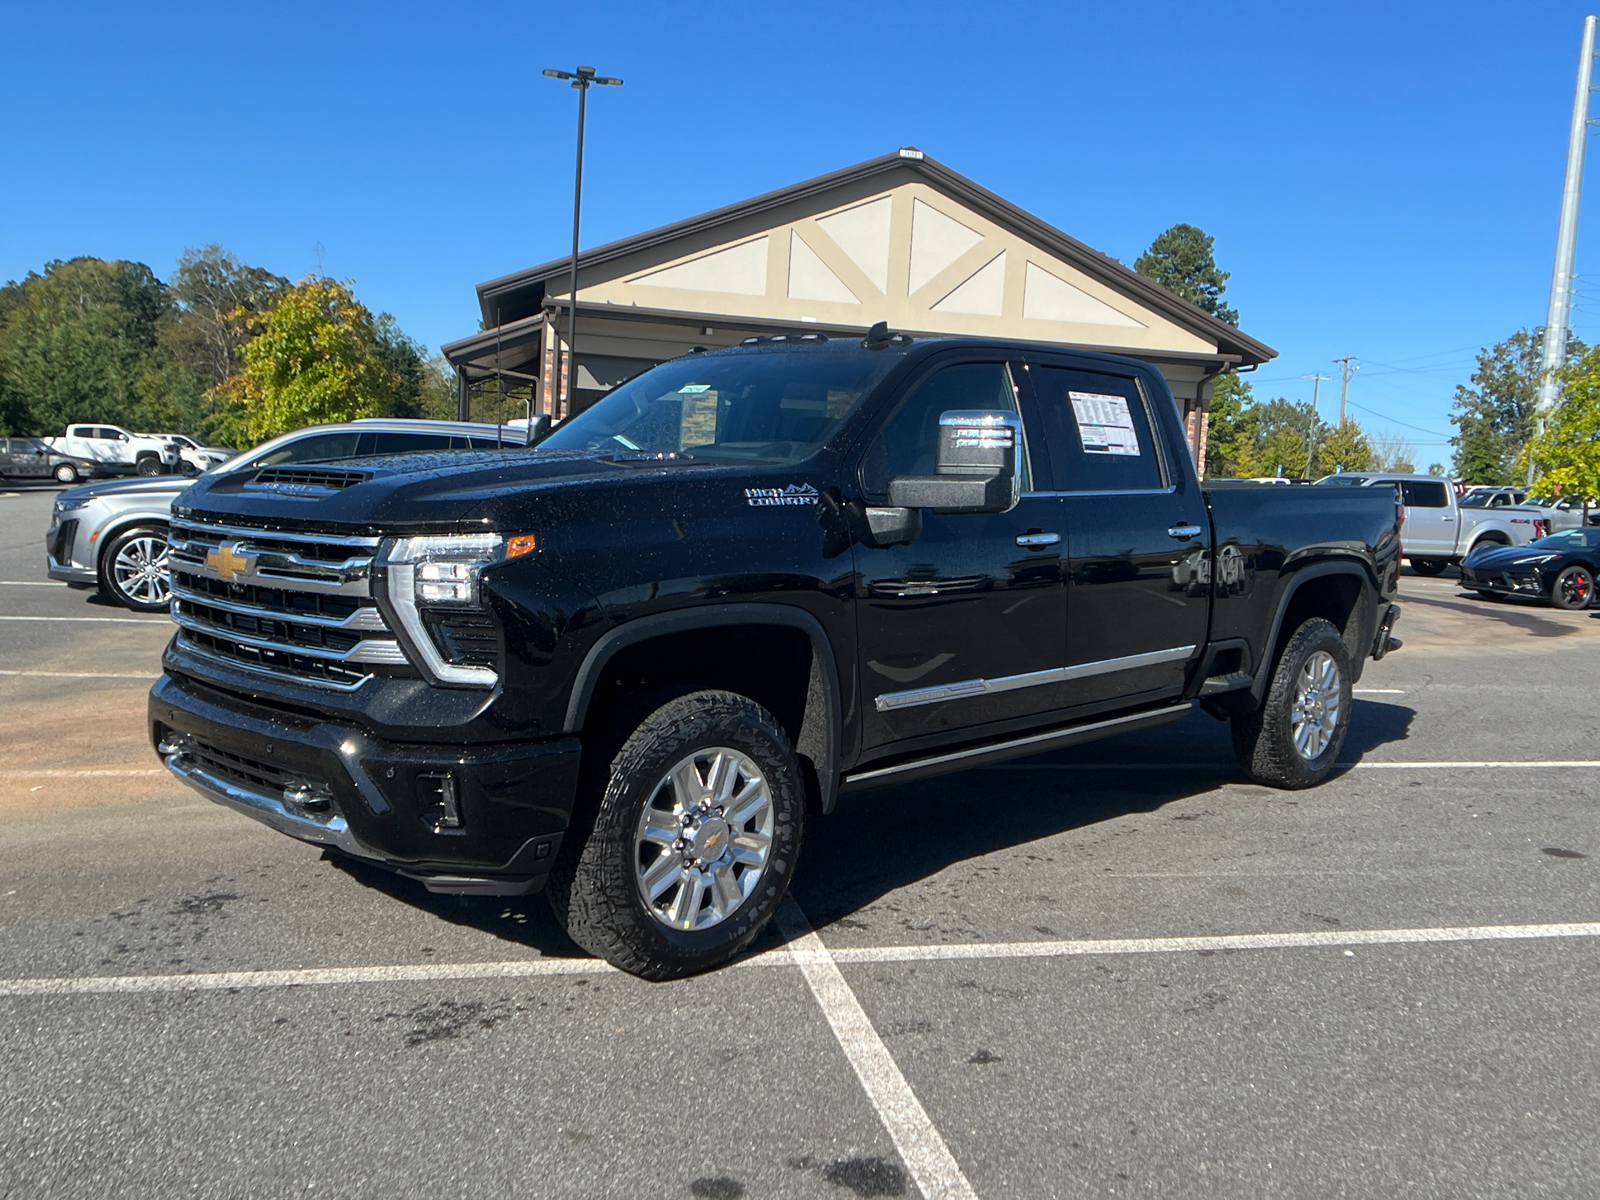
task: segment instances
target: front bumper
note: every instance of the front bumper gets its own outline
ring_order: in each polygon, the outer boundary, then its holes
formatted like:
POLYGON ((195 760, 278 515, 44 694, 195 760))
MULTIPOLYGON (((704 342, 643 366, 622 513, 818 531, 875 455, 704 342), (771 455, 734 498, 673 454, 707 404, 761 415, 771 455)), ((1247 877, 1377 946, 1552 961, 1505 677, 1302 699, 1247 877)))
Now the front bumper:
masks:
POLYGON ((1468 567, 1464 565, 1461 569, 1463 587, 1474 590, 1534 598, 1547 597, 1550 589, 1541 572, 1536 570, 1507 571, 1468 567))
POLYGON ((45 536, 47 578, 72 583, 94 584, 99 581, 91 557, 79 554, 78 543, 83 534, 83 521, 79 518, 68 517, 51 526, 45 536), (89 557, 88 565, 81 561, 81 557, 89 557))
POLYGON ((390 742, 354 726, 272 709, 181 676, 163 675, 149 694, 151 740, 170 772, 203 795, 286 834, 398 872, 437 892, 506 895, 527 894, 542 889, 570 817, 578 777, 579 741, 575 738, 471 747, 390 742), (449 777, 460 813, 459 828, 439 822, 438 780, 449 777))

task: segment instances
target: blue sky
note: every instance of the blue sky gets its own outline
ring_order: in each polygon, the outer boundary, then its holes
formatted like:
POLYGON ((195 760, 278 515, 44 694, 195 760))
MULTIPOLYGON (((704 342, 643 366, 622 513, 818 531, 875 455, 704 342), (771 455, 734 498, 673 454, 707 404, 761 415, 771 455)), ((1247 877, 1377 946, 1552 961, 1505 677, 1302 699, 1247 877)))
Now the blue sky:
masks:
MULTIPOLYGON (((1350 3, 1337 4, 729 4, 437 5, 12 5, 0 59, 0 279, 79 253, 142 260, 164 277, 184 247, 217 240, 249 262, 295 277, 321 266, 430 347, 475 330, 474 283, 563 254, 569 249, 574 95, 539 70, 589 63, 628 82, 593 95, 586 175, 584 245, 611 240, 912 144, 1097 248, 1130 263, 1160 230, 1184 220, 1211 232, 1245 330, 1281 351, 1257 376, 1257 394, 1310 398, 1310 375, 1348 352, 1364 360, 1349 393, 1359 420, 1417 444, 1419 465, 1448 460, 1449 396, 1470 373, 1475 349, 1544 319, 1583 6, 1561 0, 1498 4, 1350 3)), ((1600 339, 1600 293, 1575 314, 1579 333, 1600 339)), ((1321 412, 1337 417, 1337 385, 1322 385, 1321 412)), ((1600 259, 1580 235, 1578 272, 1600 259)))

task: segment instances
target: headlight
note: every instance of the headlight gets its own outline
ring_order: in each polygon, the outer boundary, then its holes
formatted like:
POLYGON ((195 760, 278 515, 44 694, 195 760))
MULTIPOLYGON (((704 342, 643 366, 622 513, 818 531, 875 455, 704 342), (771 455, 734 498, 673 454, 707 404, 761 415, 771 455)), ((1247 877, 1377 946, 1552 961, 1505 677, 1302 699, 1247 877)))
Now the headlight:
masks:
POLYGON ((55 502, 54 509, 56 515, 77 511, 92 502, 93 497, 82 497, 80 498, 69 498, 59 499, 55 502))
POLYGON ((1562 555, 1555 553, 1545 554, 1519 558, 1513 561, 1513 566, 1532 566, 1547 563, 1558 559, 1562 555))
POLYGON ((496 672, 488 667, 448 662, 430 627, 479 610, 479 587, 482 571, 493 564, 532 553, 536 546, 534 535, 518 535, 507 539, 496 533, 457 535, 432 535, 400 538, 386 543, 381 552, 389 598, 403 631, 425 670, 439 682, 491 688, 499 680, 496 672))

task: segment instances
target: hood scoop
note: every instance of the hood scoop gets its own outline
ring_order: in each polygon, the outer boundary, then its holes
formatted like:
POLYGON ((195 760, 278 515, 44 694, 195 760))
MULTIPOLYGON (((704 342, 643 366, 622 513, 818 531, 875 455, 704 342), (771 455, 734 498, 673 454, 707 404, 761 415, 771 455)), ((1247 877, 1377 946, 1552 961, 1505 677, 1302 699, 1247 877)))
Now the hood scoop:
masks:
POLYGON ((373 478, 371 472, 343 469, 329 469, 295 466, 266 467, 258 472, 249 486, 296 494, 319 492, 338 492, 373 478))

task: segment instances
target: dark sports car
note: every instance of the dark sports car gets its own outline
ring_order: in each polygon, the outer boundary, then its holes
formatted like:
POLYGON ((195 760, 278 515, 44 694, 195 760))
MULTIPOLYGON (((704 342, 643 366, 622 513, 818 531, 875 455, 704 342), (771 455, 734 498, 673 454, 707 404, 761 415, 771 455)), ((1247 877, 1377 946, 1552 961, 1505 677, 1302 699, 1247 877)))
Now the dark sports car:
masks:
POLYGON ((1509 595, 1546 600, 1562 609, 1579 610, 1588 607, 1594 599, 1596 575, 1600 573, 1600 528, 1580 528, 1554 534, 1520 547, 1481 545, 1469 553, 1461 565, 1462 584, 1486 599, 1509 595))

